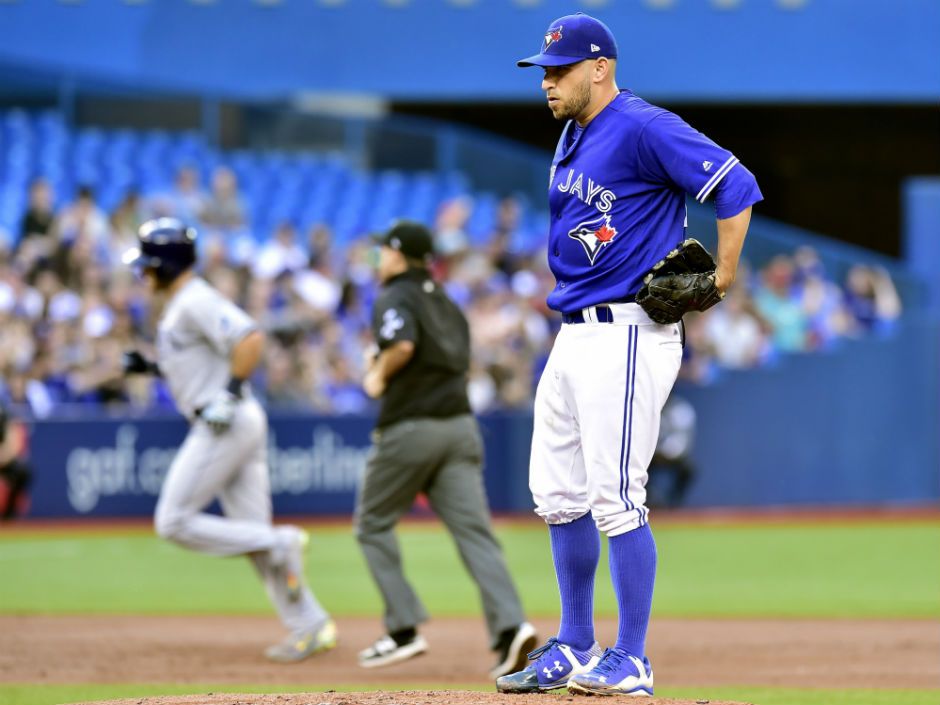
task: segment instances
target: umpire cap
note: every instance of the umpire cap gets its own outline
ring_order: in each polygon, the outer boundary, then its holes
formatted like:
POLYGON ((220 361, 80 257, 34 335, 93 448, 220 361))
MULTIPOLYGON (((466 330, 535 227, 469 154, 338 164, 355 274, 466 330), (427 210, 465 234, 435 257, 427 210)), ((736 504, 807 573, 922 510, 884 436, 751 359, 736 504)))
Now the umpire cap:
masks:
POLYGON ((149 269, 154 271, 161 282, 170 282, 196 263, 196 230, 176 218, 158 218, 144 223, 138 230, 138 246, 127 251, 123 257, 124 263, 141 272, 149 269))
POLYGON ((429 229, 421 223, 414 221, 402 220, 395 223, 387 232, 372 237, 377 244, 389 247, 400 252, 407 257, 418 260, 423 260, 429 257, 433 252, 433 237, 429 229))

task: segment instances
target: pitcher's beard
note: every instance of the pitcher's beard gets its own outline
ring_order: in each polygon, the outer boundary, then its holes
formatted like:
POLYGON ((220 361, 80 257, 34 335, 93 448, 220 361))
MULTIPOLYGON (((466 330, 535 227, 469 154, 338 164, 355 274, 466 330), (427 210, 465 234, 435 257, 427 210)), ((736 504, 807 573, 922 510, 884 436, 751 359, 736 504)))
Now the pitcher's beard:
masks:
POLYGON ((553 110, 553 115, 556 120, 565 121, 575 118, 583 112, 590 103, 591 95, 590 81, 585 81, 571 97, 570 99, 564 102, 557 112, 553 110))

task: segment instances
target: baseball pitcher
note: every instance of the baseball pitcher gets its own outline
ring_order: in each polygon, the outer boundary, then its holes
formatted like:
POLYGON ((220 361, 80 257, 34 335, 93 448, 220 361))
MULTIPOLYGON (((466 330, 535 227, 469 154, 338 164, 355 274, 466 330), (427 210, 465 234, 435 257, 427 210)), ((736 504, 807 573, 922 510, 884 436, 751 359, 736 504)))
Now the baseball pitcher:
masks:
POLYGON ((656 446, 661 412, 683 359, 682 313, 714 306, 734 279, 753 204, 762 199, 754 177, 736 158, 670 112, 650 104, 616 84, 617 45, 608 27, 594 18, 580 13, 555 20, 544 35, 540 52, 518 63, 543 68, 542 88, 554 118, 566 122, 552 162, 549 185, 550 224, 548 260, 557 282, 547 302, 564 320, 536 392, 529 482, 538 513, 547 522, 561 600, 559 635, 529 655, 535 661, 523 670, 496 680, 501 692, 535 692, 565 687, 577 694, 653 695, 653 672, 645 651, 657 558, 646 502, 647 469, 656 446), (609 537, 610 574, 620 610, 616 644, 602 652, 594 637, 593 589, 600 548, 599 531, 609 537), (717 266, 700 244, 686 237, 686 193, 701 201, 714 197, 719 241, 717 266))

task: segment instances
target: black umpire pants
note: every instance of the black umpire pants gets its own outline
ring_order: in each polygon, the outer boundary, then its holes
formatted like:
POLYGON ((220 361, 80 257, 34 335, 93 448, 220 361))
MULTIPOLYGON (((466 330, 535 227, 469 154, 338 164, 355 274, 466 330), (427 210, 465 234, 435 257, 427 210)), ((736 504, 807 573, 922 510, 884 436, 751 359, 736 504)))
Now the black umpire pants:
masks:
POLYGON ((515 627, 524 621, 523 611, 500 546, 492 532, 489 511, 482 478, 483 446, 476 421, 470 414, 441 419, 409 419, 377 431, 358 496, 354 522, 356 536, 385 603, 384 623, 389 633, 414 627, 427 619, 427 612, 403 573, 399 544, 394 531, 397 522, 412 506, 417 495, 424 491, 433 510, 442 520, 456 542, 462 560, 479 589, 492 648, 502 631, 515 627))

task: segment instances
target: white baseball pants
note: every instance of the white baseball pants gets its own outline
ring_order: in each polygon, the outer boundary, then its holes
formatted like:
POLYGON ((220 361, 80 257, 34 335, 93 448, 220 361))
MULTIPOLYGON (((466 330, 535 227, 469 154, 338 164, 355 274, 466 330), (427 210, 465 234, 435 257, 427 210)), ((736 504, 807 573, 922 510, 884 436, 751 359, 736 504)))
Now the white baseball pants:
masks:
POLYGON ((572 522, 590 511, 599 530, 613 537, 642 526, 647 521, 646 494, 647 470, 656 447, 661 412, 677 376, 683 354, 679 324, 661 325, 652 322, 638 304, 609 304, 614 322, 600 324, 594 306, 583 310, 584 323, 562 325, 536 392, 529 482, 538 513, 549 525, 572 522))

